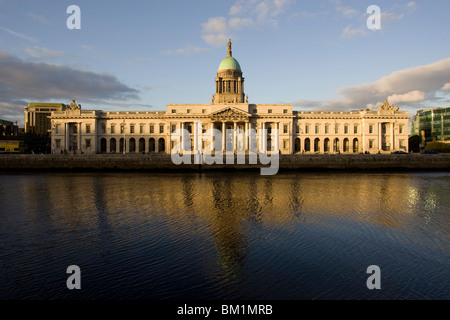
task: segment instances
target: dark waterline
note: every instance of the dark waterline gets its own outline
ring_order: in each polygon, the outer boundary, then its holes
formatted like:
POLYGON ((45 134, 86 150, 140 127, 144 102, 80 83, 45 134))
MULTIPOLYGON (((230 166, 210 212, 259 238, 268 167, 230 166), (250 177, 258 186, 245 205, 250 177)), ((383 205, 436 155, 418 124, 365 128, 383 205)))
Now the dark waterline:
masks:
POLYGON ((450 173, 331 173, 281 174, 269 177, 251 173, 220 174, 78 173, 18 174, 0 174, 0 299, 293 299, 450 299, 450 173), (68 291, 66 267, 77 264, 81 269, 82 290, 68 291), (381 269, 381 290, 368 290, 366 268, 377 264, 381 269))

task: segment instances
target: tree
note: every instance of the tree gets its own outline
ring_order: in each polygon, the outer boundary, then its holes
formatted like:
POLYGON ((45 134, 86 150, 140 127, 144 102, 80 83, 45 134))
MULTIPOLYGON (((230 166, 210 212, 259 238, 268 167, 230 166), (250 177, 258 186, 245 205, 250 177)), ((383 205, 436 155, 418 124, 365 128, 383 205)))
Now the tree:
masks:
POLYGON ((420 145, 422 141, 421 137, 418 135, 414 135, 409 138, 409 149, 411 152, 415 152, 419 153, 420 151, 420 145))

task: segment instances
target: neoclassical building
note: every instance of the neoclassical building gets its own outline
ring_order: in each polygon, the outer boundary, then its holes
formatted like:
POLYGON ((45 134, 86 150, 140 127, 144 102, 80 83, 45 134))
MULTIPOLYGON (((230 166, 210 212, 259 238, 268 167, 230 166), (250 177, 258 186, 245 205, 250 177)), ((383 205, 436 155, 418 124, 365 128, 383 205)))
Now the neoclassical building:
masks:
POLYGON ((215 139, 213 146, 215 150, 226 150, 230 152, 243 152, 279 149, 281 154, 307 153, 389 153, 393 151, 408 151, 408 113, 386 102, 376 110, 344 111, 294 111, 291 104, 252 104, 248 102, 248 97, 244 92, 244 79, 241 67, 237 60, 232 56, 231 41, 228 41, 227 56, 221 61, 215 79, 215 91, 211 98, 211 104, 169 104, 166 111, 116 111, 84 110, 74 101, 59 111, 53 111, 50 116, 52 152, 56 154, 66 152, 90 154, 105 153, 169 153, 177 146, 185 151, 210 148, 211 140, 196 140, 199 132, 208 137, 214 129, 222 135, 221 139, 215 139), (255 142, 248 133, 253 132, 268 132, 264 135, 256 134, 255 142), (179 131, 184 129, 189 132, 190 139, 186 136, 180 137, 179 131), (226 129, 234 129, 233 134, 228 134, 226 129), (272 134, 278 129, 278 136, 272 134))

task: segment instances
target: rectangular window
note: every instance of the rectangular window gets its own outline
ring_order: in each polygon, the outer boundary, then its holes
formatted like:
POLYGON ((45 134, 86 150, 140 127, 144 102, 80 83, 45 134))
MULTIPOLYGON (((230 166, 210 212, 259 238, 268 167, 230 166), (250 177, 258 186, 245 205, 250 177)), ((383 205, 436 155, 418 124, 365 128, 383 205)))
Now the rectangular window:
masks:
POLYGON ((326 125, 325 128, 325 134, 329 134, 329 125, 326 125))
POLYGON ((154 125, 150 125, 149 130, 152 135, 154 132, 154 125))
POLYGON ((299 134, 300 133, 300 129, 299 125, 296 125, 296 133, 299 134))
POLYGON ((337 124, 335 127, 335 134, 339 134, 339 127, 337 124))
POLYGON ((135 129, 134 125, 130 125, 130 133, 133 134, 135 133, 135 129))
POLYGON ((271 114, 272 113, 272 109, 268 109, 268 113, 271 114))
POLYGON ((144 126, 142 125, 140 125, 140 134, 143 134, 144 132, 144 126))
POLYGON ((284 125, 283 128, 283 133, 286 134, 288 133, 288 125, 284 125))
POLYGON ((308 134, 309 134, 309 125, 306 125, 305 128, 305 133, 308 134))
POLYGON ((288 148, 288 140, 283 140, 283 148, 286 149, 288 148))
POLYGON ((56 145, 56 148, 60 148, 61 146, 61 140, 60 139, 56 139, 55 141, 56 145))
POLYGON ((171 110, 173 114, 176 113, 176 109, 173 109, 171 110))
POLYGON ((106 125, 104 124, 102 124, 102 133, 105 134, 106 132, 106 125))
POLYGON ((86 134, 90 134, 91 131, 90 128, 91 130, 90 125, 86 125, 86 134))
POLYGON ((358 134, 358 126, 355 125, 354 128, 354 134, 358 134))
POLYGON ((57 125, 55 127, 55 133, 58 134, 60 133, 60 127, 61 126, 57 125))
POLYGON ((207 130, 207 126, 203 124, 202 127, 202 133, 205 134, 207 130))
POLYGON ((159 133, 164 133, 164 125, 160 125, 159 129, 159 133))
POLYGON ((348 126, 344 126, 344 133, 347 134, 349 133, 349 127, 348 126))
POLYGON ((403 134, 404 130, 404 126, 402 125, 400 125, 399 129, 399 133, 402 134, 403 134))
POLYGON ((202 109, 202 113, 205 114, 206 113, 206 109, 202 109))
MULTIPOLYGON (((111 131, 111 134, 114 134, 115 132, 115 126, 111 125, 111 129, 110 127, 111 131)), ((122 129, 121 130, 122 132, 122 129)))
POLYGON ((320 129, 318 124, 317 126, 316 124, 315 129, 315 133, 318 134, 319 134, 320 129))
POLYGON ((369 140, 369 149, 373 149, 374 147, 374 140, 369 140))
POLYGON ((373 134, 373 128, 374 126, 373 125, 369 125, 369 134, 373 134))
POLYGON ((85 140, 86 148, 90 148, 91 146, 91 139, 87 139, 85 140))
POLYGON ((187 112, 188 114, 191 113, 191 109, 187 109, 187 112))
POLYGON ((284 109, 283 112, 283 113, 287 114, 288 113, 288 109, 284 109))

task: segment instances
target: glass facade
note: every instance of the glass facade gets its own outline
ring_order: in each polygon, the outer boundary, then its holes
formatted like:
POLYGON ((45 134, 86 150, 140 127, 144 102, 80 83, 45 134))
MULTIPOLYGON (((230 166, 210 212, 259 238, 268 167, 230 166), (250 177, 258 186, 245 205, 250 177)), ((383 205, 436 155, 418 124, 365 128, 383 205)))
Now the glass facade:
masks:
POLYGON ((424 110, 419 110, 413 120, 411 127, 411 135, 418 135, 424 137, 426 142, 433 141, 433 140, 440 141, 450 141, 450 107, 446 108, 440 108, 424 110))

